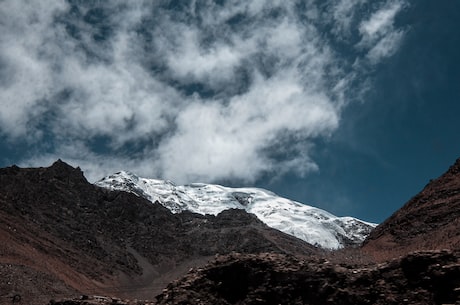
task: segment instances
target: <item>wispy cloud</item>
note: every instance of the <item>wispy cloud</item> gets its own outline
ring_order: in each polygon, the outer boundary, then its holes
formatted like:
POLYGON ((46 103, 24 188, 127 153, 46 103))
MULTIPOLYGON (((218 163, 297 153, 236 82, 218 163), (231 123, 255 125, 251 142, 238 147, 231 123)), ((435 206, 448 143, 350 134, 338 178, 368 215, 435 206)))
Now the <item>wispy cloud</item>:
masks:
POLYGON ((404 2, 383 2, 379 9, 365 14, 356 10, 366 4, 364 0, 332 1, 323 6, 310 2, 302 5, 284 1, 230 1, 220 4, 213 1, 197 1, 145 3, 124 2, 44 1, 37 2, 4 0, 0 9, 0 105, 0 134, 11 143, 26 141, 31 149, 18 162, 27 165, 42 165, 59 157, 83 168, 91 181, 118 169, 127 169, 148 176, 163 177, 181 182, 237 179, 251 182, 268 173, 279 174, 295 172, 301 175, 318 168, 309 152, 316 139, 329 137, 339 126, 342 108, 347 105, 354 80, 364 69, 354 67, 352 63, 367 58, 371 66, 396 51, 404 32, 395 26, 394 19, 404 6, 404 2), (350 50, 357 48, 365 50, 364 58, 344 57, 334 39, 350 50), (360 41, 349 39, 351 33, 359 33, 360 41), (324 35, 325 28, 331 29, 332 36, 324 35))
POLYGON ((394 20, 395 16, 400 10, 402 6, 401 3, 396 2, 394 3, 390 3, 385 5, 380 9, 372 14, 368 20, 363 21, 360 25, 359 30, 363 34, 364 38, 370 42, 380 37, 389 31, 393 28, 394 20))
POLYGON ((396 51, 403 36, 403 30, 395 27, 395 18, 399 12, 403 9, 406 4, 400 1, 393 1, 385 4, 378 10, 371 15, 368 19, 361 22, 359 28, 362 38, 358 45, 359 47, 368 48, 367 58, 374 64, 379 62, 384 58, 393 55, 395 51, 396 51))
POLYGON ((359 10, 362 6, 366 4, 367 0, 341 0, 335 2, 331 7, 331 11, 330 13, 335 23, 335 27, 332 29, 333 33, 340 37, 348 38, 351 34, 354 29, 352 28, 354 20, 361 19, 357 15, 359 14, 359 10))
POLYGON ((397 50, 404 34, 403 31, 392 31, 384 36, 369 50, 367 54, 367 58, 373 63, 378 63, 384 58, 388 57, 394 54, 397 50))

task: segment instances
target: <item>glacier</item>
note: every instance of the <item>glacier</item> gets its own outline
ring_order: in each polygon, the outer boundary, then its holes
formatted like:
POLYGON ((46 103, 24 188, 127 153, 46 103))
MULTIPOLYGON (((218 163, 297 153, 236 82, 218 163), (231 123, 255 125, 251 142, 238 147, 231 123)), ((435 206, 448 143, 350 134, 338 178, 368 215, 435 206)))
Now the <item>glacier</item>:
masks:
POLYGON ((324 210, 281 197, 267 190, 255 188, 234 188, 211 184, 196 183, 184 185, 177 185, 170 181, 145 178, 139 177, 129 172, 121 171, 97 181, 95 185, 106 189, 126 191, 145 198, 153 203, 158 202, 173 213, 180 213, 184 211, 190 211, 195 213, 216 215, 227 209, 243 209, 250 213, 255 214, 259 219, 270 227, 296 237, 318 247, 333 250, 342 248, 346 246, 355 246, 360 245, 377 224, 367 222, 351 217, 338 217, 324 210))

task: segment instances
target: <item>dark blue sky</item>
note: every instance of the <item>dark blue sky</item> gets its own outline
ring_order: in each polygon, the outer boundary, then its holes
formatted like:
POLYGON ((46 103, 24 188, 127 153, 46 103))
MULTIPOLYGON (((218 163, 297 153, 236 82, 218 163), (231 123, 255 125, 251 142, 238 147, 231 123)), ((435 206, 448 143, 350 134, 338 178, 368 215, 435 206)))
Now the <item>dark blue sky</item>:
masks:
POLYGON ((115 1, 89 1, 35 2, 8 0, 0 6, 0 139, 0 165, 46 166, 59 158, 82 168, 91 182, 119 170, 127 170, 146 177, 169 179, 179 183, 198 182, 221 183, 228 185, 264 187, 286 197, 322 208, 339 215, 349 215, 380 223, 424 187, 428 181, 441 175, 460 155, 460 55, 460 1, 357 0, 272 2, 256 1, 160 1, 140 4, 115 1))
POLYGON ((340 214, 349 213, 370 221, 381 222, 419 192, 432 179, 436 178, 446 171, 460 155, 460 1, 413 1, 408 9, 399 16, 398 23, 409 25, 409 29, 399 50, 394 56, 383 61, 372 75, 373 88, 366 95, 366 102, 348 107, 342 117, 342 127, 333 135, 332 140, 318 144, 316 155, 320 171, 300 180, 294 177, 277 183, 276 188, 283 194, 294 194, 297 199, 307 198, 332 212, 340 214))

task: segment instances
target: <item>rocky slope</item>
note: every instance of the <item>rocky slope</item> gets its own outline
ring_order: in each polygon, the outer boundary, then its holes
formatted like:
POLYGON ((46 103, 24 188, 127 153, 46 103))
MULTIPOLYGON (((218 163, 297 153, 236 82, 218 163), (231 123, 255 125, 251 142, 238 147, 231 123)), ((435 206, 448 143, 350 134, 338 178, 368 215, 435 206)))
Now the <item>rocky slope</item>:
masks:
POLYGON ((447 251, 427 251, 414 253, 405 257, 382 264, 364 265, 342 264, 324 259, 300 259, 290 256, 275 254, 245 255, 238 254, 222 257, 205 267, 191 272, 180 280, 172 283, 157 298, 159 304, 196 304, 204 305, 219 304, 223 305, 238 304, 295 305, 299 304, 318 305, 334 304, 351 305, 379 304, 383 305, 418 304, 460 304, 460 263, 457 255, 447 251))
POLYGON ((204 264, 217 253, 223 254, 232 252, 253 253, 267 252, 307 255, 319 251, 307 243, 268 227, 255 217, 240 210, 228 210, 216 216, 210 215, 205 216, 188 212, 174 214, 159 204, 152 204, 144 199, 129 193, 102 189, 87 182, 80 170, 59 161, 47 168, 22 169, 14 166, 0 170, 0 304, 10 304, 15 293, 21 295, 23 302, 36 303, 65 295, 80 294, 100 294, 134 298, 152 298, 170 281, 185 273, 192 266, 204 264))
POLYGON ((379 261, 407 254, 411 251, 426 249, 460 249, 460 158, 448 170, 445 174, 430 182, 424 189, 373 231, 365 242, 364 251, 373 254, 379 261))
POLYGON ((253 214, 269 226, 301 239, 311 244, 328 249, 336 249, 348 246, 359 246, 376 225, 351 217, 338 217, 323 210, 280 197, 273 193, 266 190, 254 188, 231 188, 218 185, 202 184, 176 185, 170 181, 141 178, 131 173, 125 172, 120 172, 104 178, 97 182, 96 185, 113 190, 121 190, 133 193, 154 202, 159 202, 174 213, 179 213, 185 211, 190 211, 195 213, 216 215, 224 210, 231 209, 241 209, 253 214))

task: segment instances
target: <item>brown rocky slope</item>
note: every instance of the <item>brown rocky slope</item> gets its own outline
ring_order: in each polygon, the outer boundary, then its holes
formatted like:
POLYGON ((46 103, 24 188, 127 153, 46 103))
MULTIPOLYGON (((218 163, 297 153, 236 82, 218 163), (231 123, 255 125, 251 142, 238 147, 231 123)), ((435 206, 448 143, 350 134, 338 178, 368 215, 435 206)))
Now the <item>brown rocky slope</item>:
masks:
POLYGON ((429 183, 420 193, 415 196, 372 232, 364 243, 363 250, 372 255, 379 261, 404 255, 412 251, 430 249, 449 249, 456 250, 460 249, 460 158, 444 174, 429 183))

